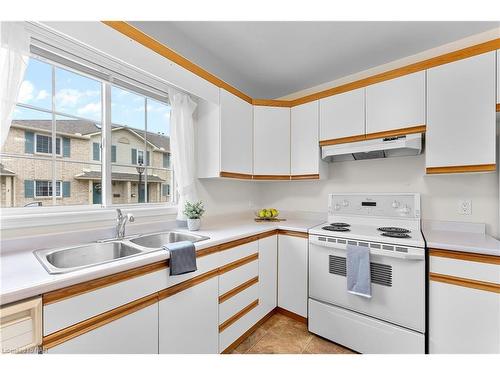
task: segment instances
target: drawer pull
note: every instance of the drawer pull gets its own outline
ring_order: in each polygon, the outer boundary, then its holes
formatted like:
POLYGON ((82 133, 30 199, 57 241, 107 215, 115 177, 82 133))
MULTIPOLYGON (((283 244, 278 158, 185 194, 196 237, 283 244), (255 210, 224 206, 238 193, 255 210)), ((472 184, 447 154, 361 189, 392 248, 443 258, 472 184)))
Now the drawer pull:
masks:
POLYGON ((219 325, 219 333, 223 332, 224 330, 248 313, 256 307, 257 307, 259 303, 259 299, 257 299, 237 313, 219 325))
POLYGON ((232 289, 220 296, 219 297, 219 304, 221 304, 232 297, 240 293, 246 289, 259 282, 259 277, 257 276, 247 281, 232 289))

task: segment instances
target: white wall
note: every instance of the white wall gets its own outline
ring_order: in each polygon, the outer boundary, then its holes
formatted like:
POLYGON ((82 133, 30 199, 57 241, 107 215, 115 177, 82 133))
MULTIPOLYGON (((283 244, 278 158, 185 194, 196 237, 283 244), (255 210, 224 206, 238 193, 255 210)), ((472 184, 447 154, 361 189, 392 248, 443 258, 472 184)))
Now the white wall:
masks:
POLYGON ((314 181, 268 182, 259 184, 259 200, 255 203, 264 207, 275 207, 282 210, 319 211, 326 213, 327 194, 337 192, 421 192, 422 214, 423 219, 449 220, 486 223, 488 233, 494 236, 498 235, 498 172, 493 173, 444 175, 425 176, 425 155, 418 156, 331 163, 329 167, 329 176, 328 180, 314 181), (457 213, 459 199, 472 199, 472 216, 464 216, 457 213))

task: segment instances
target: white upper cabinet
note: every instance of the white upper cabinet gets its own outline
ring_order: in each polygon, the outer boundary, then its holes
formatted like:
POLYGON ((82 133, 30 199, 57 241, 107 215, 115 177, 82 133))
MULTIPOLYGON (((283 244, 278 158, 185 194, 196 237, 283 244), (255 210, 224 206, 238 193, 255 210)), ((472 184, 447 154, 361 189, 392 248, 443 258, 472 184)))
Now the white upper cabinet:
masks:
POLYGON ((388 131, 398 129, 425 125, 425 71, 422 71, 372 85, 366 88, 366 133, 368 134, 388 131))
POLYGON ((220 91, 220 118, 221 124, 220 128, 221 146, 221 171, 246 174, 253 174, 253 147, 252 143, 253 133, 253 108, 251 104, 230 93, 222 89, 220 91))
POLYGON ((290 108, 262 106, 254 106, 254 175, 273 175, 290 176, 290 108))
POLYGON ((320 141, 363 135, 365 134, 365 89, 363 88, 328 97, 320 100, 320 141))
POLYGON ((295 176, 315 174, 319 174, 320 159, 319 136, 319 102, 315 101, 291 108, 291 175, 295 176))
POLYGON ((488 52, 480 55, 435 67, 427 71, 427 121, 426 144, 426 161, 427 173, 437 173, 494 170, 495 159, 495 57, 495 52, 488 52))

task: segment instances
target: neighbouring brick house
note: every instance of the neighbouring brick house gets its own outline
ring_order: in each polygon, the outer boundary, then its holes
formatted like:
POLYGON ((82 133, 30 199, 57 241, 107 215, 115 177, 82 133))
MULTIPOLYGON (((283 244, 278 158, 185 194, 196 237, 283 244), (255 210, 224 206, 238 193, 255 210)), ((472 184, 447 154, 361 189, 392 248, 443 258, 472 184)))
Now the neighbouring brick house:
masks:
MULTIPOLYGON (((14 120, 3 148, 0 167, 1 189, 1 207, 22 207, 30 204, 37 205, 52 205, 52 177, 54 172, 57 181, 56 185, 57 205, 81 205, 101 203, 101 128, 92 122, 81 120, 57 120, 56 133, 56 163, 52 162, 51 120, 14 120)), ((112 185, 113 203, 119 204, 145 202, 144 182, 147 178, 148 202, 166 202, 171 200, 170 137, 148 132, 144 138, 144 132, 130 128, 112 125, 112 185), (147 165, 147 171, 139 175, 138 167, 147 165), (142 182, 139 190, 139 178, 142 182)))

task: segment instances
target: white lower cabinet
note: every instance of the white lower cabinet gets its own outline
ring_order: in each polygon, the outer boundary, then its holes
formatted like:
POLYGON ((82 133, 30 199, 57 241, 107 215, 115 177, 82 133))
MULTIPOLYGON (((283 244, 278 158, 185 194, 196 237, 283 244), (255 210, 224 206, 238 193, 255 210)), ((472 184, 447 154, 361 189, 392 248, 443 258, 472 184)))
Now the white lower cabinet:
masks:
POLYGON ((429 305, 429 353, 434 354, 475 354, 500 353, 500 265, 496 257, 469 255, 473 259, 477 257, 477 261, 473 261, 436 256, 432 256, 433 252, 431 249, 430 266, 429 305))
POLYGON ((149 306, 120 318, 62 343, 49 349, 48 352, 58 354, 153 354, 158 353, 158 302, 149 306))
POLYGON ((218 353, 218 278, 214 277, 159 301, 159 354, 203 354, 218 353))
POLYGON ((305 237, 299 237, 288 235, 280 235, 278 243, 278 306, 299 315, 303 317, 307 317, 307 301, 308 297, 307 282, 308 239, 305 237))
POLYGON ((260 297, 260 305, 261 315, 264 316, 271 311, 277 306, 277 294, 278 252, 277 254, 278 242, 277 235, 273 235, 259 240, 259 275, 260 297))

